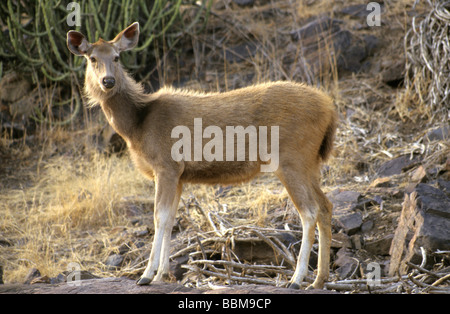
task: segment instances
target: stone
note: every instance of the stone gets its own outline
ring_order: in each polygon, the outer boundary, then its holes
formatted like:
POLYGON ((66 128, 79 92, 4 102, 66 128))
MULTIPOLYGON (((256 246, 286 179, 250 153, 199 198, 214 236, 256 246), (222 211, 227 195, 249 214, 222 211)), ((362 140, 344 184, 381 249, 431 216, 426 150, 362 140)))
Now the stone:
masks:
POLYGON ((373 229, 374 225, 374 221, 373 220, 369 220, 362 223, 364 224, 361 225, 361 229, 362 233, 367 233, 371 231, 373 229))
POLYGON ((288 56, 284 62, 292 64, 295 68, 294 71, 298 72, 300 76, 306 80, 310 80, 311 76, 318 77, 330 72, 336 65, 339 75, 347 73, 355 73, 363 71, 368 68, 368 63, 366 59, 372 54, 378 46, 378 38, 372 35, 366 35, 358 36, 354 35, 352 31, 346 29, 346 22, 342 20, 334 19, 327 16, 318 16, 303 26, 289 33, 295 45, 288 49, 289 53, 293 57, 288 56), (299 52, 304 61, 300 62, 292 62, 298 59, 299 52), (332 65, 331 59, 335 60, 332 65))
POLYGON ((116 267, 120 267, 124 259, 125 258, 121 255, 117 254, 113 254, 108 257, 105 263, 105 265, 115 268, 116 267))
POLYGON ((25 278, 24 284, 29 284, 36 278, 42 277, 40 271, 36 268, 31 268, 25 278))
POLYGON ((371 241, 366 242, 364 248, 367 251, 372 254, 377 255, 389 255, 389 253, 392 241, 394 237, 394 235, 393 234, 389 234, 379 239, 371 241))
POLYGON ((334 248, 343 248, 343 247, 347 248, 351 248, 352 246, 349 236, 347 234, 340 232, 338 233, 334 233, 332 234, 332 238, 331 247, 334 248))
POLYGON ((250 6, 254 4, 255 2, 255 0, 231 0, 235 3, 241 6, 250 6))
POLYGON ((329 18, 328 16, 327 16, 317 18, 298 29, 293 31, 290 33, 291 37, 294 41, 303 40, 321 35, 325 33, 331 34, 341 30, 340 24, 341 26, 344 22, 339 20, 329 18))
POLYGON ((361 193, 360 193, 356 191, 347 191, 335 190, 331 193, 331 194, 326 195, 329 196, 330 200, 333 204, 337 203, 341 204, 346 203, 357 203, 361 198, 361 193))
POLYGON ((357 210, 363 210, 366 206, 370 206, 376 202, 373 200, 365 198, 362 194, 356 191, 344 191, 336 189, 326 195, 333 204, 333 217, 332 222, 335 227, 342 230, 350 236, 359 231, 363 223, 362 214, 357 210))
POLYGON ((359 231, 361 227, 362 223, 362 214, 358 212, 354 212, 356 213, 347 214, 336 218, 336 224, 344 230, 348 235, 352 235, 359 231))
POLYGON ((367 11, 367 5, 365 4, 357 4, 355 5, 350 5, 343 8, 339 11, 339 13, 353 17, 367 17, 367 15, 371 12, 367 11))
POLYGON ((450 127, 446 125, 445 126, 439 127, 430 131, 425 135, 425 139, 426 139, 431 142, 436 140, 439 141, 445 140, 450 138, 450 127))
POLYGON ((398 271, 403 275, 406 271, 405 262, 411 261, 414 256, 419 254, 420 247, 422 247, 428 252, 433 252, 437 250, 450 250, 450 197, 442 190, 420 182, 411 194, 405 194, 402 211, 390 250, 391 259, 389 273, 392 277, 398 271), (411 240, 407 240, 407 234, 413 234, 411 240))
POLYGON ((401 87, 404 81, 405 61, 402 57, 400 60, 388 60, 382 61, 381 65, 383 69, 381 71, 381 80, 386 84, 394 88, 401 87))
POLYGON ((385 162, 378 168, 377 173, 379 177, 386 177, 399 174, 411 168, 419 162, 420 162, 420 158, 418 155, 414 155, 411 159, 410 153, 406 155, 403 155, 385 162))
POLYGON ((245 43, 232 47, 227 47, 226 51, 225 52, 225 59, 229 62, 241 62, 246 60, 255 56, 257 51, 257 47, 255 44, 251 43, 245 43))
POLYGON ((354 258, 352 253, 346 248, 341 248, 336 254, 337 257, 334 263, 335 267, 337 265, 336 272, 339 276, 340 279, 343 279, 351 277, 351 276, 355 270, 355 269, 358 265, 358 261, 354 258))

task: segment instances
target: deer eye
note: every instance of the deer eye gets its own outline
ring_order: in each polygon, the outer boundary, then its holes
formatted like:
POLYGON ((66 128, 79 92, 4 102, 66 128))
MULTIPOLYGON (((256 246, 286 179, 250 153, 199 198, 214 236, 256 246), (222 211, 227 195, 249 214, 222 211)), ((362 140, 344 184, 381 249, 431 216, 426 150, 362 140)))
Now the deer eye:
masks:
POLYGON ((118 62, 119 60, 119 56, 116 56, 113 60, 114 62, 118 62))
POLYGON ((96 58, 94 57, 90 57, 90 61, 93 63, 97 62, 96 58))

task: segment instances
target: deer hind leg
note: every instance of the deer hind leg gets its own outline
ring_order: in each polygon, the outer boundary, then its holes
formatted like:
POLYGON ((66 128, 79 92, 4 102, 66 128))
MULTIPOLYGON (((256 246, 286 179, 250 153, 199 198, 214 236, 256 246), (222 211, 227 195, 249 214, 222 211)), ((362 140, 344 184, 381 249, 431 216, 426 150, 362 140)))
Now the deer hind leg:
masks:
POLYGON ((316 280, 313 286, 319 288, 321 281, 323 287, 323 282, 328 278, 329 256, 329 248, 326 247, 331 240, 326 240, 331 233, 331 216, 329 220, 330 224, 325 218, 328 217, 322 213, 322 208, 321 204, 322 200, 317 192, 318 184, 316 179, 305 178, 302 174, 306 172, 297 169, 285 169, 279 171, 278 176, 286 188, 301 218, 303 232, 301 249, 297 261, 296 269, 291 279, 289 287, 297 289, 299 288, 308 271, 309 260, 310 254, 315 237, 315 227, 317 222, 320 226, 319 231, 319 238, 323 238, 319 244, 319 270, 318 281, 316 280))
POLYGON ((170 174, 165 173, 163 174, 156 174, 155 179, 156 192, 155 195, 155 208, 154 215, 155 233, 149 260, 146 268, 142 276, 137 282, 138 285, 147 285, 151 283, 157 274, 161 266, 161 270, 168 272, 168 254, 170 243, 170 236, 176 212, 176 207, 173 206, 181 188, 178 181, 178 177, 170 174), (163 264, 159 264, 161 260, 163 260, 163 264))
POLYGON ((317 222, 319 233, 319 248, 318 271, 317 277, 311 287, 317 289, 322 289, 329 276, 330 248, 332 236, 331 232, 332 204, 328 199, 323 193, 318 185, 314 187, 318 198, 319 209, 319 213, 317 222))

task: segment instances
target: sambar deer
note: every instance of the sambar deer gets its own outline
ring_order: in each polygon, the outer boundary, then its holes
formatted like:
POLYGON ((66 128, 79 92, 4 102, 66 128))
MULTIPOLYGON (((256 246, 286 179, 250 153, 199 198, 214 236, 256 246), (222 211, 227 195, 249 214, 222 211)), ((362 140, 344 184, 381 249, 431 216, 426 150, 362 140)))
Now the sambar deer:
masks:
MULTIPOLYGON (((246 160, 235 160, 216 158, 212 160, 193 158, 174 160, 172 152, 176 140, 171 133, 178 126, 187 126, 192 132, 195 119, 201 118, 202 125, 225 131, 228 126, 277 126, 279 134, 267 143, 268 147, 278 145, 277 166, 272 172, 281 180, 301 217, 303 234, 301 247, 294 274, 290 282, 290 288, 299 288, 307 273, 310 253, 315 237, 315 226, 319 231, 319 250, 318 275, 311 287, 322 288, 328 277, 331 239, 331 219, 332 205, 320 189, 320 164, 328 158, 332 149, 336 129, 337 119, 332 99, 319 90, 302 84, 286 82, 276 82, 261 84, 223 93, 200 93, 162 87, 157 93, 145 94, 143 88, 128 75, 119 62, 119 54, 136 46, 139 35, 139 24, 135 22, 121 32, 111 41, 100 40, 90 44, 84 35, 76 31, 68 31, 67 36, 67 46, 72 53, 87 58, 87 70, 85 76, 85 91, 91 105, 99 103, 111 126, 126 140, 133 161, 140 171, 155 182, 155 232, 148 264, 137 284, 142 285, 165 279, 169 274, 169 260, 171 233, 184 183, 233 184, 249 180, 261 172, 261 166, 269 164, 267 158, 248 159, 249 153, 245 152, 246 160)), ((225 156, 224 147, 216 147, 215 154, 221 152, 225 156)), ((205 147, 201 141, 193 146, 205 147)))

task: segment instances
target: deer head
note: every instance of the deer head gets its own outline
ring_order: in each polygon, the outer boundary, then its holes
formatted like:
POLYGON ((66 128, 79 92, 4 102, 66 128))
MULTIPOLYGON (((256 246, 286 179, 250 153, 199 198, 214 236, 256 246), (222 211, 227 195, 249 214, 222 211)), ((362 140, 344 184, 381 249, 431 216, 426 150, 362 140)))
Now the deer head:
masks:
POLYGON ((89 43, 85 36, 81 33, 77 31, 69 31, 67 34, 67 46, 72 53, 78 56, 84 56, 87 60, 87 67, 86 76, 92 83, 97 84, 104 93, 112 93, 117 87, 117 81, 121 78, 119 74, 123 71, 119 61, 119 56, 122 51, 130 50, 136 46, 139 36, 139 23, 135 22, 122 31, 111 41, 106 41, 100 38, 96 43, 89 43))

